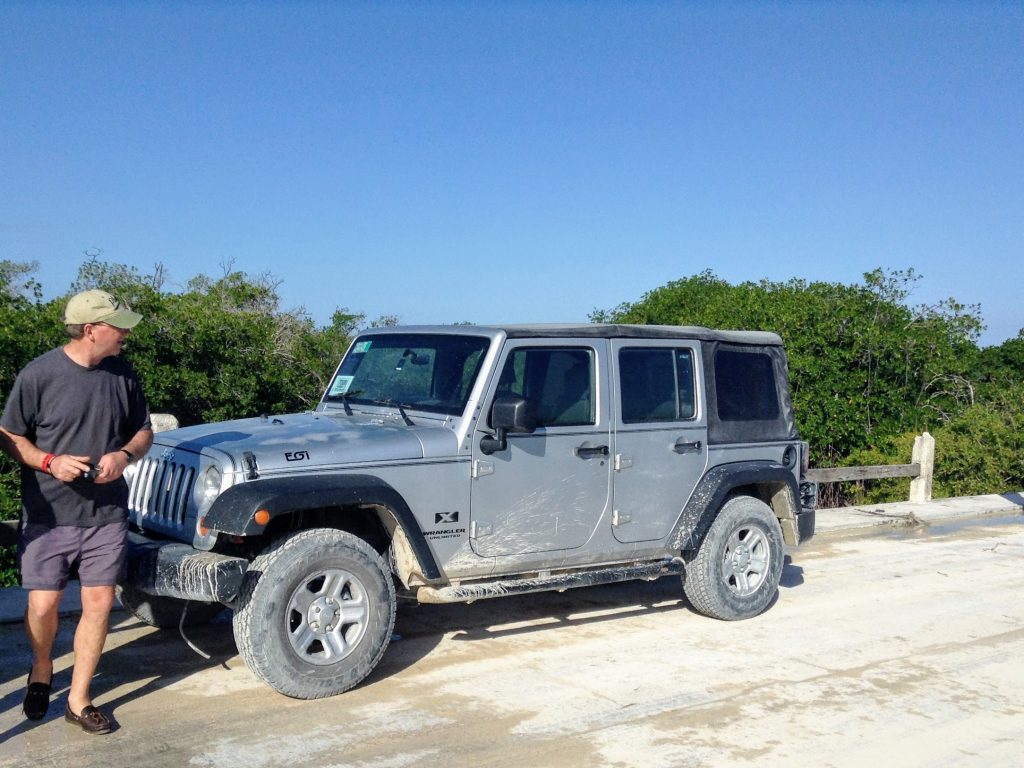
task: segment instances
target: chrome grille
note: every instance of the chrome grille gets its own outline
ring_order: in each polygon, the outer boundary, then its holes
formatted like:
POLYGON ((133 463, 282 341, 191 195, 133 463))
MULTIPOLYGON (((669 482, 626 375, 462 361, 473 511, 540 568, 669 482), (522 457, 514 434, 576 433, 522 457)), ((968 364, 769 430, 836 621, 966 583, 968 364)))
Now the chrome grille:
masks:
POLYGON ((172 461, 146 458, 140 464, 132 479, 129 498, 129 507, 132 517, 140 526, 168 529, 183 529, 189 501, 192 495, 196 472, 194 467, 172 461))

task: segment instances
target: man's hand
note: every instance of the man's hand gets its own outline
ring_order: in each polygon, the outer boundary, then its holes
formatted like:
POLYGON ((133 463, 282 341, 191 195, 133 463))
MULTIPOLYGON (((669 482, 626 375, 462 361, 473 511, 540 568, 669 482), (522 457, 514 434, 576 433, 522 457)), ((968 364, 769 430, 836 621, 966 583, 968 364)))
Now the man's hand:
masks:
POLYGON ((72 482, 80 478, 86 472, 91 469, 91 461, 89 456, 75 456, 62 454, 52 458, 48 469, 50 474, 57 479, 65 483, 72 482))
POLYGON ((100 459, 98 463, 100 470, 94 482, 99 483, 107 483, 112 482, 120 478, 130 461, 126 453, 120 450, 103 455, 100 459))

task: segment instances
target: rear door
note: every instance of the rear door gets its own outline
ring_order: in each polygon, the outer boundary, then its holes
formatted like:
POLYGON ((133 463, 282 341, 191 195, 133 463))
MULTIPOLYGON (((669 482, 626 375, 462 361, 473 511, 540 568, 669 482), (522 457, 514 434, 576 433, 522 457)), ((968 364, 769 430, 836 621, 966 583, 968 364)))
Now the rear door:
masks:
POLYGON ((679 340, 621 339, 612 341, 612 374, 615 380, 613 483, 614 505, 611 523, 614 536, 620 542, 639 542, 659 540, 669 535, 706 467, 708 459, 706 414, 703 405, 703 377, 699 375, 700 351, 699 342, 679 340))

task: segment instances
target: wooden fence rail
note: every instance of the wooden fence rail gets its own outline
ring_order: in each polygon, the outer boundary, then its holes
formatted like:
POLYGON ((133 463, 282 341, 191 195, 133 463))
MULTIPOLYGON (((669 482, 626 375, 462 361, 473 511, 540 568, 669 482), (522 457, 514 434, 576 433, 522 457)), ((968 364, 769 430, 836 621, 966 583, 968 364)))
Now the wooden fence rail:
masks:
POLYGON ((906 477, 917 478, 921 473, 921 467, 919 463, 899 465, 877 465, 846 467, 811 469, 805 473, 805 477, 808 481, 822 483, 844 482, 871 479, 906 477))
POLYGON ((931 500, 934 468, 934 439, 928 432, 916 436, 910 464, 861 466, 809 469, 804 476, 809 482, 826 483, 905 477, 912 477, 909 502, 923 503, 931 500))

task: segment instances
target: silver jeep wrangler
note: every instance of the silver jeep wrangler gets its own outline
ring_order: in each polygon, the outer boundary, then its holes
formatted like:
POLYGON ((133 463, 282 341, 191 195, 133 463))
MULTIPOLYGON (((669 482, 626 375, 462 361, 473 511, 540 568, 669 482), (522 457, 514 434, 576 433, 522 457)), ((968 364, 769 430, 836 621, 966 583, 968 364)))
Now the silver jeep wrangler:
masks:
POLYGON ((599 325, 380 327, 357 336, 314 412, 199 425, 158 434, 150 454, 130 470, 131 558, 121 600, 138 618, 159 627, 204 621, 229 606, 238 650, 254 674, 288 697, 315 698, 338 694, 356 685, 374 669, 391 639, 399 594, 426 603, 447 603, 677 574, 690 604, 702 614, 730 621, 763 612, 776 598, 786 545, 796 545, 814 535, 814 489, 801 481, 807 453, 795 430, 781 338, 772 333, 717 331, 695 327, 599 325))

